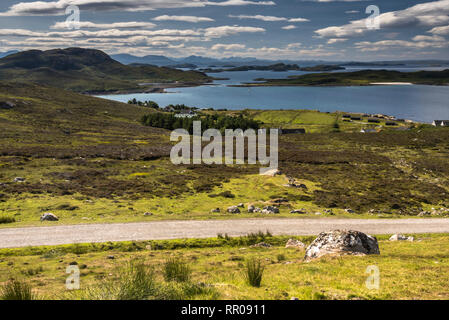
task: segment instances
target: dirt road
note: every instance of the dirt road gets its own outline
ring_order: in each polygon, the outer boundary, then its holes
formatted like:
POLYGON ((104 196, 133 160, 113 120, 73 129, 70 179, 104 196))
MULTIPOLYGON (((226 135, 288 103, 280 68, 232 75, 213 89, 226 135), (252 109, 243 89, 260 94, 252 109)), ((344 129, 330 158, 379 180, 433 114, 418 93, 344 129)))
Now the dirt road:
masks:
POLYGON ((138 223, 98 224, 35 227, 23 228, 0 229, 0 248, 5 248, 46 245, 54 245, 78 243, 139 240, 147 240, 214 237, 219 233, 235 236, 244 235, 250 232, 264 231, 268 230, 275 235, 316 235, 322 232, 337 229, 351 229, 371 234, 418 233, 449 233, 449 219, 321 219, 308 219, 264 219, 185 221, 163 221, 138 223))

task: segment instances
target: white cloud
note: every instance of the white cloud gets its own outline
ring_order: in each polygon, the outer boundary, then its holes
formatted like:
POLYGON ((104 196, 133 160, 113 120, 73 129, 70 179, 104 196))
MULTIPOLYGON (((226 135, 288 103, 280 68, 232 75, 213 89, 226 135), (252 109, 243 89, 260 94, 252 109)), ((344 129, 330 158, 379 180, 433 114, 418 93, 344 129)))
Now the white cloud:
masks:
POLYGON ((292 18, 288 19, 288 22, 308 22, 311 20, 304 18, 292 18))
POLYGON ((333 44, 347 41, 349 39, 343 38, 332 38, 328 40, 327 43, 328 44, 333 44))
POLYGON ((359 42, 355 44, 356 48, 363 52, 374 52, 389 49, 402 49, 406 48, 413 49, 418 49, 441 48, 449 47, 449 43, 445 41, 417 41, 395 40, 384 40, 382 41, 371 42, 367 41, 359 42))
POLYGON ((213 27, 204 29, 204 35, 207 37, 214 38, 218 38, 226 36, 233 35, 241 33, 261 33, 267 31, 263 28, 255 27, 233 26, 220 26, 218 27, 213 27))
POLYGON ((448 26, 444 26, 436 27, 430 30, 429 32, 433 34, 440 35, 449 35, 449 24, 448 26))
POLYGON ((445 41, 445 38, 442 37, 437 35, 430 36, 424 35, 417 35, 411 40, 416 41, 434 41, 441 42, 445 41))
POLYGON ((246 19, 250 19, 259 20, 267 22, 276 22, 280 21, 297 22, 306 22, 310 21, 310 20, 303 18, 290 18, 273 16, 255 15, 228 15, 228 17, 232 18, 236 18, 241 20, 246 19))
POLYGON ((152 19, 152 20, 157 21, 179 21, 195 23, 204 22, 211 22, 215 21, 214 19, 206 17, 188 16, 175 16, 163 15, 152 19))
POLYGON ((65 15, 65 9, 70 5, 78 6, 80 10, 93 11, 129 11, 133 12, 140 11, 145 11, 168 8, 204 7, 207 6, 233 6, 256 5, 274 5, 275 3, 271 1, 228 0, 224 1, 194 0, 57 0, 59 1, 42 2, 44 1, 22 2, 18 3, 11 6, 7 12, 0 13, 0 16, 22 16, 45 15, 65 15))
POLYGON ((282 29, 287 30, 292 30, 298 28, 294 25, 288 25, 283 27, 282 28, 282 29))
MULTIPOLYGON (((108 29, 112 29, 119 28, 117 29, 125 28, 123 29, 130 28, 153 28, 156 26, 154 23, 146 22, 124 22, 106 23, 100 24, 92 22, 86 21, 79 21, 79 28, 85 28, 108 29)), ((57 22, 49 28, 52 29, 67 29, 67 22, 57 22)))
POLYGON ((242 44, 216 44, 211 47, 211 50, 216 51, 233 51, 245 49, 246 46, 242 44))
MULTIPOLYGON (((406 9, 384 13, 379 16, 380 22, 380 28, 390 28, 411 26, 415 25, 430 26, 436 26, 448 22, 449 18, 449 0, 441 0, 414 5, 406 9)), ((332 38, 347 37, 361 35, 370 30, 366 26, 366 19, 361 19, 359 20, 352 21, 348 24, 340 26, 333 26, 321 29, 315 31, 319 36, 324 37, 332 38)))

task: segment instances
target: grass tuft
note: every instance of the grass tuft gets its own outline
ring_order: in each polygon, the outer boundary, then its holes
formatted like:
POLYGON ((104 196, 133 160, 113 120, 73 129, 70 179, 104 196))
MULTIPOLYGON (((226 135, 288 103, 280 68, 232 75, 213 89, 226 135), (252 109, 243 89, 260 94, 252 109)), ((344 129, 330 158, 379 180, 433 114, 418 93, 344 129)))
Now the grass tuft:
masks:
POLYGON ((246 261, 245 277, 249 285, 255 287, 260 287, 262 280, 264 269, 264 268, 261 264, 260 260, 253 258, 252 258, 246 261))
POLYGON ((168 259, 165 263, 163 269, 164 275, 164 279, 167 281, 185 282, 189 281, 191 273, 191 269, 190 268, 186 263, 179 259, 175 258, 171 259, 168 259))
POLYGON ((3 216, 1 217, 0 218, 0 224, 5 224, 17 222, 16 221, 14 217, 3 216))
POLYGON ((31 286, 27 283, 19 280, 12 280, 4 284, 0 289, 0 300, 35 300, 37 297, 33 294, 31 286))

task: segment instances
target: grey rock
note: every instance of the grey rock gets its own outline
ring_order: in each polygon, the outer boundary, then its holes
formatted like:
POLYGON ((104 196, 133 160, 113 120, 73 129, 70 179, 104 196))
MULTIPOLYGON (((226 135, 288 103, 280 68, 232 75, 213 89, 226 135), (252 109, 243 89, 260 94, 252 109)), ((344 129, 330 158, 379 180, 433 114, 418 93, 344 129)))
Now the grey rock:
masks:
POLYGON ((293 210, 289 212, 292 214, 304 214, 308 213, 303 209, 300 209, 298 210, 293 210))
POLYGON ((256 209, 256 207, 252 205, 249 205, 248 208, 248 213, 254 213, 256 209))
POLYGON ((269 244, 264 242, 262 242, 251 246, 249 247, 253 248, 270 248, 273 246, 269 244))
POLYGON ((325 232, 321 233, 309 246, 306 250, 305 260, 315 259, 327 255, 357 255, 380 254, 378 243, 376 238, 361 232, 352 230, 348 231, 342 230, 334 230, 336 231, 325 232))
POLYGON ((396 234, 392 235, 389 239, 389 241, 414 241, 414 237, 408 237, 401 234, 396 234))
POLYGON ((232 206, 228 208, 227 211, 229 213, 238 214, 240 213, 240 209, 236 206, 232 206))
POLYGON ((262 213, 269 214, 276 214, 280 213, 279 208, 272 206, 267 206, 263 208, 262 213))
POLYGON ((220 208, 214 208, 216 209, 212 209, 211 212, 214 213, 220 213, 220 208))
POLYGON ((305 244, 298 240, 293 239, 289 239, 286 244, 285 248, 289 248, 304 249, 306 247, 305 244))
POLYGON ((14 178, 13 182, 19 183, 24 182, 25 182, 26 179, 22 177, 18 177, 14 178))
POLYGON ((40 221, 59 221, 59 218, 57 216, 52 213, 47 212, 49 213, 45 213, 40 217, 40 221))

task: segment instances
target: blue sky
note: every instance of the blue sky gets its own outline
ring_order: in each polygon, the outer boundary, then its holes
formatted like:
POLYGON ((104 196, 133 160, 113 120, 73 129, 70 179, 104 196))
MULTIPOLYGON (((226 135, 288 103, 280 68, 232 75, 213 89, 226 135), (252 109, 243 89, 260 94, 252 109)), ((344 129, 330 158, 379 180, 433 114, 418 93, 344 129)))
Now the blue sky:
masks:
POLYGON ((426 1, 418 0, 378 0, 374 1, 356 0, 178 0, 70 0, 36 1, 4 0, 0 3, 0 51, 59 48, 73 46, 101 49, 111 54, 128 53, 136 55, 159 54, 176 57, 194 55, 217 57, 244 56, 269 59, 377 60, 404 59, 449 59, 449 0, 426 1), (67 28, 65 11, 68 5, 76 5, 80 10, 80 29, 71 30, 67 28), (366 8, 370 5, 376 5, 380 11, 380 28, 375 30, 366 28, 366 8))

